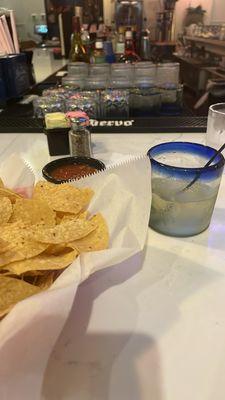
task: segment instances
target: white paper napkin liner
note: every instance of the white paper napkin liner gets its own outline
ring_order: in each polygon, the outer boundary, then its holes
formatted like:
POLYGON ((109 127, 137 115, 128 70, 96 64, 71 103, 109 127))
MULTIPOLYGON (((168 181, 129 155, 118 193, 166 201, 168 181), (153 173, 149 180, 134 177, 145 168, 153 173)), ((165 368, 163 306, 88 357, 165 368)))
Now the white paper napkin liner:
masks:
MULTIPOLYGON (((41 385, 47 362, 56 341, 62 330, 71 309, 79 283, 84 280, 95 271, 120 263, 141 250, 144 246, 148 228, 148 222, 150 211, 151 197, 150 163, 148 158, 144 156, 87 177, 73 183, 77 186, 90 186, 96 194, 89 208, 92 213, 100 211, 105 217, 109 226, 110 236, 110 248, 103 251, 83 254, 69 267, 59 277, 49 290, 24 300, 16 305, 5 319, 0 323, 0 399, 15 399, 19 391, 21 399, 35 400, 40 398, 41 385)), ((20 172, 18 182, 11 180, 10 185, 22 185, 20 172)), ((7 176, 5 171, 5 178, 7 183, 7 176)))
POLYGON ((20 192, 28 197, 30 197, 32 193, 32 189, 35 181, 35 177, 32 171, 25 163, 22 157, 16 154, 12 154, 11 156, 3 161, 0 166, 0 176, 4 183, 7 188, 20 192))

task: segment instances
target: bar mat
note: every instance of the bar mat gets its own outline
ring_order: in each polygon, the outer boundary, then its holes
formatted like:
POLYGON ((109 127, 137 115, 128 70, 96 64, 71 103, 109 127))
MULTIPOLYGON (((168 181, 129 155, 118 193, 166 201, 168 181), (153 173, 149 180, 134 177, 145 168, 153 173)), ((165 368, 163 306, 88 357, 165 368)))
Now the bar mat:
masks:
POLYGON ((131 133, 191 133, 206 132, 207 122, 207 117, 182 117, 178 116, 176 117, 172 117, 168 116, 168 117, 137 118, 136 119, 120 120, 117 121, 113 120, 101 121, 91 120, 92 130, 93 133, 118 133, 122 134, 131 133))
POLYGON ((39 133, 43 131, 43 127, 42 122, 34 118, 24 117, 20 117, 14 118, 11 116, 9 117, 0 117, 0 133, 39 133))
MULTIPOLYGON (((107 120, 103 121, 91 120, 92 128, 92 132, 95 133, 107 134, 114 133, 126 134, 133 133, 184 133, 205 132, 207 125, 207 117, 181 117, 161 117, 120 120, 107 120)), ((43 132, 43 128, 42 121, 31 117, 19 117, 15 118, 11 117, 0 117, 0 133, 39 133, 43 132)))

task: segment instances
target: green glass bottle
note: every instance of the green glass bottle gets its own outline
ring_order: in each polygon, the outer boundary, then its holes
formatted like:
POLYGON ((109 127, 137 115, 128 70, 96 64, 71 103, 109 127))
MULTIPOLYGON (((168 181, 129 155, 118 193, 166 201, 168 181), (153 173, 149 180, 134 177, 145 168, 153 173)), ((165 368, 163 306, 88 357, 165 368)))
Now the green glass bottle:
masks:
POLYGON ((82 41, 81 34, 80 18, 74 15, 73 20, 73 36, 72 40, 70 53, 69 57, 70 61, 75 62, 89 62, 89 58, 85 47, 82 41))

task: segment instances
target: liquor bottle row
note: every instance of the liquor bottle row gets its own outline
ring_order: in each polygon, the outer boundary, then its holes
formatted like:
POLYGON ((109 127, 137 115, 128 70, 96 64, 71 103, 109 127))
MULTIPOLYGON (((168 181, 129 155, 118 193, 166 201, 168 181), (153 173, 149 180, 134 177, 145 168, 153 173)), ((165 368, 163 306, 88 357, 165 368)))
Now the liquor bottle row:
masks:
POLYGON ((87 25, 81 26, 79 17, 75 16, 73 19, 73 32, 71 42, 71 48, 69 57, 71 62, 83 62, 96 64, 103 63, 112 63, 116 62, 127 63, 134 63, 143 60, 150 60, 150 50, 149 33, 147 29, 143 31, 139 42, 136 31, 130 27, 125 28, 121 27, 116 32, 114 25, 107 29, 100 29, 96 32, 89 30, 87 25))

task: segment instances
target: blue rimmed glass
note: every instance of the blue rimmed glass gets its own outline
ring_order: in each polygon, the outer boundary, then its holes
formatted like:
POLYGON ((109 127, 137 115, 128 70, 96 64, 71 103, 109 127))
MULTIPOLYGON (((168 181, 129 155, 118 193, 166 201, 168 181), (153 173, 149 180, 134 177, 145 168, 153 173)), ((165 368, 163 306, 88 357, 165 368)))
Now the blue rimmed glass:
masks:
POLYGON ((215 154, 216 150, 210 147, 199 144, 186 142, 169 142, 152 147, 148 152, 152 168, 152 203, 150 219, 150 226, 154 229, 166 235, 183 237, 195 235, 205 230, 209 226, 218 192, 225 161, 223 155, 218 155, 215 159, 212 165, 206 168, 202 168, 211 157, 215 154), (197 175, 199 176, 198 180, 187 190, 183 190, 197 175))

